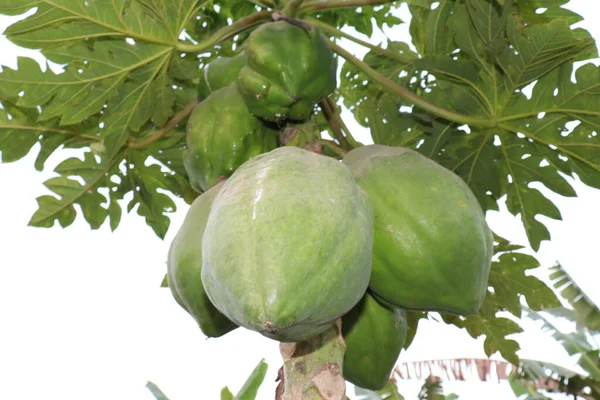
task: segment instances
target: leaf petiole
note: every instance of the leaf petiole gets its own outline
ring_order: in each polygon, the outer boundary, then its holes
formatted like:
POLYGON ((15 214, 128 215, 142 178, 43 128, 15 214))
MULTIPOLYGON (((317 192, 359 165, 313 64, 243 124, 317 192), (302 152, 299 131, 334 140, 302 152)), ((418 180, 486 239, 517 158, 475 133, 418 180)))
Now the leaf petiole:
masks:
POLYGON ((349 62, 358 68, 375 81, 381 85, 383 90, 392 93, 396 94, 408 101, 412 102, 418 107, 434 115, 453 122, 470 125, 474 127, 485 128, 495 127, 497 124, 496 118, 490 118, 472 117, 454 112, 431 103, 407 89, 400 86, 374 69, 369 66, 364 62, 355 57, 347 51, 330 40, 326 38, 326 40, 334 51, 349 62))
POLYGON ((140 149, 148 146, 154 143, 159 140, 163 137, 180 122, 190 114, 198 103, 198 99, 196 98, 191 101, 169 121, 165 125, 150 136, 144 139, 137 141, 133 141, 128 144, 128 147, 132 149, 140 149))
POLYGON ((196 44, 178 43, 175 47, 178 51, 189 53, 201 53, 226 40, 233 37, 238 34, 254 27, 271 18, 271 12, 267 11, 260 11, 238 20, 232 24, 224 27, 219 30, 212 36, 196 44))
POLYGON ((332 36, 345 38, 354 42, 360 45, 368 48, 377 54, 391 58, 399 61, 399 62, 408 64, 412 62, 415 58, 397 52, 381 48, 381 47, 367 42, 357 38, 315 18, 307 17, 303 19, 310 24, 318 28, 322 31, 332 36))

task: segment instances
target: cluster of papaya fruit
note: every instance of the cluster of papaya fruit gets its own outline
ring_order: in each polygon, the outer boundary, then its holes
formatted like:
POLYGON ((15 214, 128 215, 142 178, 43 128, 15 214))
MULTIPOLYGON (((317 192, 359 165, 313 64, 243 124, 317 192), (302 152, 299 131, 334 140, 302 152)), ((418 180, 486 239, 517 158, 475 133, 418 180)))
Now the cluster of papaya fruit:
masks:
POLYGON ((476 197, 458 176, 417 152, 405 148, 371 145, 351 149, 341 161, 294 146, 279 147, 279 133, 287 121, 305 121, 313 113, 316 103, 336 89, 336 60, 319 31, 277 20, 263 25, 251 33, 240 56, 219 59, 205 67, 200 93, 202 99, 188 121, 185 165, 192 185, 204 193, 193 202, 170 248, 168 259, 168 283, 177 302, 196 319, 204 335, 217 338, 240 326, 282 342, 302 341, 324 332, 340 319, 346 347, 342 376, 356 385, 375 390, 384 387, 403 346, 407 330, 406 310, 419 310, 466 315, 476 313, 485 298, 493 248, 492 236, 476 197))

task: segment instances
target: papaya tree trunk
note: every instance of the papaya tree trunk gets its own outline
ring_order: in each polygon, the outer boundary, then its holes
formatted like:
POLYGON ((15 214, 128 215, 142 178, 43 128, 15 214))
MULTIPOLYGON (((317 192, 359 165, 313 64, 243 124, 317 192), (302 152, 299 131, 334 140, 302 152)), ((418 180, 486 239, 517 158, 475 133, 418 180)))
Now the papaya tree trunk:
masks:
POLYGON ((345 351, 345 344, 341 334, 341 322, 335 325, 322 334, 302 342, 290 343, 280 343, 280 350, 284 361, 283 370, 283 394, 278 396, 278 400, 345 400, 345 381, 342 375, 343 358, 345 351))

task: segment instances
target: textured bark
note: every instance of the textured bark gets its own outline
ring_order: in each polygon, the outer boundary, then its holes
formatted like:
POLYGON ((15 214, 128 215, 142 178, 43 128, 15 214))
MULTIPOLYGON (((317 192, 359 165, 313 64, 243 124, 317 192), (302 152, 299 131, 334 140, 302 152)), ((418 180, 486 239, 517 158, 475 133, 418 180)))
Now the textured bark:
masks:
POLYGON ((291 343, 280 343, 280 350, 284 361, 283 372, 283 400, 345 400, 345 381, 342 375, 343 358, 345 351, 345 344, 341 335, 340 323, 329 329, 322 334, 303 342, 291 343))

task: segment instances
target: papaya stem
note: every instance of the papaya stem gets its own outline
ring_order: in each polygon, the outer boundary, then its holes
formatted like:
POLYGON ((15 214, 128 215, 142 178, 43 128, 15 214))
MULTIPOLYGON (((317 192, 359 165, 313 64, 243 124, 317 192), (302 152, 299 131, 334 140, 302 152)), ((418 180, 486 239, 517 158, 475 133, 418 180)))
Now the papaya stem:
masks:
POLYGON ((220 29, 208 38, 196 44, 179 43, 176 45, 176 49, 182 52, 197 53, 201 53, 226 40, 233 37, 238 34, 254 27, 271 18, 271 12, 267 11, 260 11, 238 20, 232 24, 224 27, 220 29))
POLYGON ((344 140, 348 144, 350 148, 355 148, 363 146, 363 145, 355 140, 346 124, 345 124, 337 107, 337 106, 329 96, 326 100, 328 106, 332 111, 333 115, 332 118, 334 118, 340 126, 343 133, 345 133, 344 140))
POLYGON ((290 0, 282 10, 282 14, 290 17, 294 17, 297 13, 299 8, 305 0, 290 0))
POLYGON ((467 124, 474 127, 485 128, 491 128, 497 125, 495 118, 489 118, 473 117, 455 112, 438 106, 428 101, 407 89, 398 85, 394 82, 369 66, 364 62, 355 57, 347 51, 330 40, 325 38, 333 50, 347 61, 354 65, 380 85, 384 91, 395 94, 412 103, 416 106, 438 117, 461 124, 467 124))
POLYGON ((274 5, 272 1, 268 0, 248 0, 252 3, 264 8, 274 8, 274 5))
POLYGON ((132 149, 139 149, 144 148, 154 143, 159 140, 167 134, 180 122, 190 114, 198 103, 198 99, 196 98, 189 102, 183 109, 173 116, 174 117, 164 125, 150 136, 138 141, 133 141, 128 144, 128 147, 132 149))
POLYGON ((413 62, 415 58, 401 53, 381 48, 381 47, 362 40, 357 38, 315 18, 307 17, 303 19, 310 24, 318 28, 322 31, 332 36, 345 38, 350 40, 373 51, 375 53, 398 61, 405 64, 409 64, 413 62))
POLYGON ((342 129, 340 118, 336 114, 335 104, 327 97, 319 103, 325 117, 332 131, 333 135, 338 141, 341 147, 349 151, 350 146, 346 138, 343 134, 342 129))
POLYGON ((283 371, 283 400, 345 400, 345 381, 342 375, 343 360, 345 352, 345 344, 340 333, 340 323, 321 334, 302 342, 290 343, 280 343, 280 351, 284 360, 283 371))
POLYGON ((308 1, 300 8, 300 12, 311 12, 316 11, 336 9, 343 8, 356 8, 364 6, 373 6, 385 4, 395 2, 388 0, 316 0, 312 1, 308 1))
POLYGON ((348 150, 343 149, 334 142, 329 140, 323 139, 315 139, 314 143, 322 145, 327 148, 334 152, 342 158, 348 153, 348 150))
POLYGON ((283 14, 279 12, 274 12, 273 11, 272 16, 273 21, 279 21, 283 20, 295 26, 297 26, 309 32, 313 29, 313 26, 306 22, 301 20, 296 19, 290 16, 283 14))

